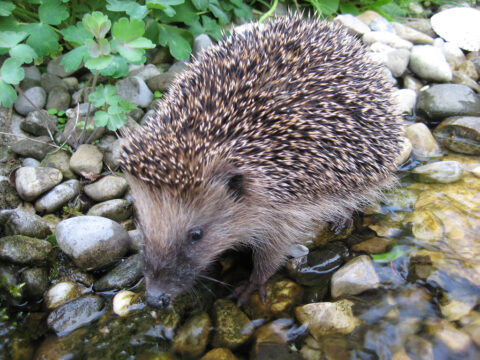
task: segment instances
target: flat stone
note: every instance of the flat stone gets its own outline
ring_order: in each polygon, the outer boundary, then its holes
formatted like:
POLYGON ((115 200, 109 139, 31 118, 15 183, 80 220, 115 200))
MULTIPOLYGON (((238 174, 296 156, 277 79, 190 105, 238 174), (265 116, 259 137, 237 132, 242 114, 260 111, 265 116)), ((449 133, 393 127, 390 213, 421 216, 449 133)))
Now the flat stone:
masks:
POLYGON ((176 75, 175 73, 171 72, 166 72, 161 74, 160 74, 148 80, 147 79, 147 84, 151 91, 155 92, 156 91, 162 91, 160 92, 166 91, 172 82, 176 75))
POLYGON ((440 161, 436 162, 414 168, 412 172, 420 182, 427 183, 452 183, 458 181, 462 176, 462 167, 460 163, 456 161, 440 161))
POLYGON ((417 105, 417 109, 419 113, 424 114, 430 119, 436 120, 440 119, 444 119, 451 116, 480 116, 480 100, 473 90, 466 86, 454 84, 437 84, 419 93, 417 105))
POLYGON ((142 278, 144 265, 143 260, 143 255, 137 254, 126 259, 94 283, 94 287, 95 291, 102 291, 123 289, 132 286, 142 278))
POLYGON ((132 204, 128 201, 124 199, 114 199, 99 203, 91 207, 86 215, 95 216, 99 216, 103 217, 119 222, 123 221, 127 219, 131 216, 133 211, 132 204))
POLYGON ((403 24, 396 22, 392 22, 391 24, 395 30, 396 34, 403 39, 411 42, 415 44, 433 44, 434 39, 430 36, 413 28, 403 24))
POLYGON ((133 104, 143 107, 147 107, 151 103, 153 99, 153 93, 152 93, 143 79, 137 76, 133 76, 119 81, 116 84, 117 92, 120 97, 125 100, 129 100, 133 104))
POLYGON ((211 322, 207 313, 203 312, 203 313, 198 314, 191 317, 177 330, 174 342, 172 348, 184 358, 197 358, 202 355, 206 348, 211 327, 211 322))
POLYGON ((129 243, 128 233, 117 223, 109 219, 95 216, 81 216, 63 220, 58 224, 55 232, 58 245, 81 269, 86 270, 98 269, 112 263, 116 259, 124 256, 128 249, 129 243))
POLYGON ((415 45, 411 51, 409 67, 415 74, 421 78, 438 82, 447 82, 451 80, 453 75, 450 67, 442 51, 439 49, 431 45, 415 45))
POLYGON ((52 310, 67 302, 77 298, 81 295, 81 290, 78 284, 71 281, 61 281, 50 287, 44 297, 45 304, 48 310, 52 310))
POLYGON ((107 176, 91 184, 85 186, 84 189, 85 193, 91 198, 96 201, 104 201, 113 199, 121 197, 125 192, 128 186, 127 181, 123 177, 117 176, 107 176))
POLYGON ((359 35, 361 36, 371 31, 369 27, 363 22, 361 20, 350 14, 340 14, 342 15, 337 15, 333 21, 341 24, 347 28, 348 28, 349 33, 353 35, 359 35))
POLYGON ((36 214, 29 212, 21 208, 9 210, 0 210, 0 223, 4 223, 4 227, 6 235, 22 235, 30 237, 43 239, 44 238, 51 234, 51 231, 47 221, 46 221, 36 214))
POLYGON ((161 74, 161 72, 155 65, 151 64, 146 64, 148 65, 142 65, 139 67, 129 72, 128 77, 137 76, 146 81, 160 74, 161 74))
POLYGON ((103 300, 100 296, 88 295, 69 302, 52 311, 47 318, 47 326, 51 329, 59 336, 65 335, 91 322, 101 316, 101 311, 105 302, 103 300))
POLYGON ((64 111, 69 108, 71 100, 71 96, 68 90, 63 86, 56 86, 51 89, 48 94, 46 106, 47 109, 55 109, 59 111, 64 111))
POLYGON ((57 122, 56 118, 52 115, 48 114, 44 109, 39 111, 34 111, 30 112, 20 125, 21 129, 30 134, 37 136, 48 136, 49 133, 46 127, 48 126, 50 133, 54 134, 57 130, 57 122))
POLYGON ((361 255, 351 260, 334 273, 331 280, 331 294, 334 299, 345 295, 356 295, 368 290, 376 289, 382 285, 376 272, 370 257, 366 255, 361 255))
POLYGON ((386 252, 389 247, 394 243, 394 239, 375 237, 361 242, 352 246, 352 250, 359 252, 365 252, 371 254, 378 254, 386 252))
POLYGON ((58 150, 60 151, 55 151, 50 153, 45 156, 45 158, 41 161, 40 166, 44 167, 55 168, 61 171, 64 179, 72 179, 76 177, 76 176, 70 168, 70 157, 68 153, 62 150, 58 150))
POLYGON ((431 157, 437 157, 441 155, 441 151, 440 147, 430 131, 426 125, 422 123, 415 123, 415 124, 408 126, 406 130, 406 136, 409 140, 413 148, 413 152, 416 157, 422 160, 427 159, 431 157))
POLYGON ((38 212, 43 213, 50 213, 54 212, 59 209, 64 205, 77 196, 80 192, 80 183, 77 179, 72 179, 67 181, 56 186, 48 192, 40 197, 35 203, 35 208, 38 212))
POLYGON ((444 146, 453 151, 469 155, 480 155, 480 117, 466 116, 456 116, 448 118, 443 121, 435 128, 434 133, 435 138, 439 140, 444 146))
POLYGON ((311 303, 306 305, 300 306, 295 309, 295 314, 297 319, 300 323, 305 325, 310 333, 315 339, 319 340, 324 336, 334 334, 349 334, 360 324, 360 320, 353 316, 352 308, 353 302, 345 299, 334 302, 311 303))
POLYGON ((77 150, 70 159, 70 168, 76 173, 80 175, 87 174, 100 174, 102 170, 103 166, 103 154, 96 146, 88 144, 84 144, 79 146, 77 150))
POLYGON ((20 235, 14 235, 0 238, 0 259, 11 262, 21 264, 28 264, 46 261, 52 249, 52 245, 47 241, 43 240, 20 235))
POLYGON ((59 183, 61 182, 63 176, 59 170, 53 168, 37 167, 21 167, 15 173, 15 185, 20 197, 26 201, 32 201, 45 192, 49 190, 59 183))
POLYGON ((459 71, 453 71, 452 83, 454 84, 458 84, 467 86, 473 90, 478 93, 480 93, 480 86, 476 81, 472 79, 467 75, 466 74, 459 71))
POLYGON ((23 93, 25 94, 20 94, 14 104, 14 107, 17 112, 22 115, 27 115, 31 112, 37 109, 42 109, 46 103, 47 93, 42 87, 36 86, 30 88, 23 93))
POLYGON ((404 49, 411 50, 414 44, 401 38, 397 35, 393 33, 384 31, 381 32, 373 31, 367 33, 363 35, 362 40, 366 45, 370 45, 376 42, 384 43, 394 48, 400 49, 404 49))
POLYGON ((51 139, 47 136, 40 136, 33 138, 25 138, 17 141, 11 145, 11 150, 17 154, 24 157, 30 157, 34 158, 38 160, 42 160, 45 156, 48 150, 53 148, 50 147, 51 139))

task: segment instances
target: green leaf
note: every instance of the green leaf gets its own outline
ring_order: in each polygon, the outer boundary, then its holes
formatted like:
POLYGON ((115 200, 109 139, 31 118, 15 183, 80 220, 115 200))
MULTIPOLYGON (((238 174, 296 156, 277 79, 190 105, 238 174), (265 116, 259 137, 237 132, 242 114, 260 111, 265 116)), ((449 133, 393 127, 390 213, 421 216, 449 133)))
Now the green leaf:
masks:
POLYGON ((117 49, 118 53, 129 62, 132 63, 137 63, 141 62, 144 56, 144 50, 131 47, 127 45, 123 45, 119 44, 116 49, 117 49))
POLYGON ((169 46, 170 54, 175 58, 179 60, 187 59, 191 52, 191 42, 193 42, 193 38, 190 32, 184 29, 179 28, 175 26, 160 24, 159 27, 159 44, 163 46, 169 46))
POLYGON ((147 15, 148 11, 147 7, 139 4, 133 1, 127 0, 107 0, 107 4, 106 8, 111 11, 118 12, 124 11, 132 18, 143 19, 147 15))
POLYGON ((58 111, 56 108, 49 108, 47 111, 48 114, 55 115, 59 112, 58 111))
POLYGON ((198 16, 197 11, 190 1, 188 1, 180 5, 174 7, 175 13, 174 15, 168 15, 164 13, 160 13, 157 17, 162 22, 166 24, 175 23, 184 23, 188 25, 192 24, 199 19, 199 14, 198 16))
POLYGON ((184 0, 147 0, 146 5, 149 8, 162 10, 166 15, 170 17, 174 16, 176 12, 172 5, 178 5, 182 4, 186 1, 184 0))
POLYGON ((192 3, 197 10, 202 11, 206 11, 208 7, 209 1, 207 0, 192 0, 192 3))
POLYGON ((216 40, 220 40, 222 38, 222 34, 221 32, 222 28, 215 20, 210 17, 206 15, 203 15, 202 18, 203 27, 205 32, 210 36, 216 40))
POLYGON ((356 7, 354 3, 350 3, 350 2, 345 3, 341 2, 339 5, 339 7, 340 11, 344 14, 348 13, 356 16, 356 15, 360 14, 360 10, 356 7))
POLYGON ((18 44, 18 45, 11 49, 9 53, 11 57, 16 59, 22 63, 29 63, 33 61, 37 56, 36 52, 29 46, 25 44, 18 44))
POLYGON ((5 1, 0 1, 0 16, 7 16, 11 15, 12 11, 15 9, 15 5, 13 3, 5 1))
POLYGON ((131 103, 128 100, 120 99, 118 103, 120 106, 122 110, 125 114, 129 113, 130 111, 137 108, 137 106, 131 103))
POLYGON ((69 72, 78 69, 83 61, 86 61, 88 57, 88 51, 86 46, 80 46, 65 54, 61 60, 60 64, 64 66, 65 71, 69 72))
POLYGON ((85 64, 86 67, 91 70, 101 70, 105 68, 110 64, 113 59, 113 55, 103 55, 96 58, 91 58, 86 61, 85 64))
POLYGON ((94 116, 95 125, 98 127, 101 127, 106 126, 109 121, 110 117, 110 115, 106 112, 102 110, 99 110, 98 112, 97 110, 94 116))
POLYGON ((69 13, 66 7, 58 0, 44 0, 38 9, 38 14, 41 22, 45 24, 53 25, 57 25, 61 24, 61 22, 69 17, 69 13))
POLYGON ((106 15, 97 11, 92 12, 94 13, 89 14, 85 14, 82 20, 84 27, 98 39, 105 37, 111 27, 111 22, 106 15))
POLYGON ((110 44, 108 40, 106 39, 98 39, 98 41, 96 41, 92 39, 89 39, 85 41, 85 46, 87 47, 89 55, 94 58, 98 58, 99 56, 108 55, 110 54, 110 44))
POLYGON ((142 36, 145 31, 145 24, 140 20, 132 18, 130 22, 127 18, 120 18, 113 26, 112 33, 114 38, 122 42, 127 43, 142 36))
POLYGON ((0 105, 4 107, 11 107, 15 102, 17 98, 17 94, 13 87, 10 85, 5 83, 4 81, 0 80, 0 105))
POLYGON ((237 17, 244 20, 251 20, 253 19, 253 15, 252 10, 247 4, 243 3, 242 2, 239 6, 235 6, 233 10, 234 13, 236 17, 237 17))
POLYGON ((12 48, 25 39, 28 35, 28 33, 26 32, 3 31, 2 31, 0 33, 0 48, 12 48))
POLYGON ((117 91, 114 85, 99 85, 94 92, 89 95, 89 99, 95 107, 100 107, 108 103, 108 104, 117 103, 120 98, 116 93, 117 91))
POLYGON ((33 48, 39 57, 47 55, 52 52, 57 51, 59 47, 59 38, 56 32, 51 28, 47 25, 40 23, 30 23, 32 24, 25 24, 21 29, 29 33, 29 36, 26 43, 33 48))
MULTIPOLYGON (((123 113, 116 114, 111 114, 101 110, 100 110, 95 113, 94 120, 97 127, 107 126, 109 130, 115 131, 125 124, 126 124, 127 120, 127 116, 123 113)), ((109 107, 109 111, 110 109, 112 107, 109 107)))
POLYGON ((16 59, 12 58, 8 58, 3 64, 0 71, 1 75, 1 80, 9 84, 18 84, 24 77, 24 71, 21 67, 22 63, 16 59))
POLYGON ((84 44, 86 40, 91 39, 93 38, 93 34, 92 34, 84 27, 82 22, 79 22, 75 25, 73 25, 61 30, 64 40, 70 42, 83 45, 84 44))
POLYGON ((222 10, 220 6, 217 6, 211 3, 209 5, 209 9, 218 20, 221 25, 224 25, 228 23, 230 19, 228 15, 222 10))
POLYGON ((115 55, 112 61, 109 65, 109 66, 104 69, 101 70, 100 73, 102 75, 114 78, 120 78, 125 76, 128 74, 129 70, 128 64, 125 58, 121 57, 122 56, 115 55))
POLYGON ((381 263, 385 263, 390 262, 406 254, 408 252, 402 247, 397 245, 392 248, 389 252, 380 254, 373 254, 371 255, 374 261, 381 263))

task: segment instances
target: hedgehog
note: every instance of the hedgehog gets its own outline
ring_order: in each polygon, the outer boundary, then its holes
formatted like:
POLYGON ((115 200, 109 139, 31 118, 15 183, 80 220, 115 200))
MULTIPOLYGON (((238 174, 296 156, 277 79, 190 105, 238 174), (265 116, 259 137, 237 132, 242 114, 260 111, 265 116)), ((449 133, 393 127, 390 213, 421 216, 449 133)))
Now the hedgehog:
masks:
POLYGON ((391 84, 380 65, 372 61, 362 43, 341 25, 298 15, 291 15, 261 23, 252 23, 207 49, 187 64, 187 68, 173 81, 152 118, 138 130, 128 132, 123 141, 120 163, 130 185, 134 199, 137 219, 144 237, 146 300, 150 306, 161 308, 168 306, 179 293, 192 290, 196 281, 205 277, 211 264, 226 250, 248 247, 252 250, 253 269, 247 285, 242 288, 238 303, 244 302, 256 290, 264 300, 266 282, 284 263, 292 246, 305 240, 322 223, 330 223, 337 230, 349 221, 352 212, 379 198, 384 191, 395 183, 395 161, 398 155, 401 130, 401 116, 397 109, 391 84))

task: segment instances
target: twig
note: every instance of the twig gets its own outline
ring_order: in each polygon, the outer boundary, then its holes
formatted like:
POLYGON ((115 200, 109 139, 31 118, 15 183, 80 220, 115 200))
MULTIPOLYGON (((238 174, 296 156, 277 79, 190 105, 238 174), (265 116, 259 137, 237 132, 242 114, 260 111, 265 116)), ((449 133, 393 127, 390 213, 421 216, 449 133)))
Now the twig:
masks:
MULTIPOLYGON (((90 115, 91 107, 91 103, 89 100, 88 104, 87 113, 85 119, 85 123, 81 134, 79 140, 82 144, 83 143, 86 131, 88 120, 90 115)), ((98 80, 99 72, 97 69, 92 83, 92 94, 95 90, 97 81, 98 80)))

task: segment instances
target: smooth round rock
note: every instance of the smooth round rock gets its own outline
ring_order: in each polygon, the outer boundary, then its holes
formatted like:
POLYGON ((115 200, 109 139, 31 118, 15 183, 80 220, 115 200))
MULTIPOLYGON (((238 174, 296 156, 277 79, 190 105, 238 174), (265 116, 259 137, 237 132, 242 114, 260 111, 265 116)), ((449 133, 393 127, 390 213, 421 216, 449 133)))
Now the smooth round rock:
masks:
POLYGON ((462 116, 456 116, 445 119, 437 126, 433 132, 435 137, 444 145, 449 149, 453 151, 469 155, 480 155, 480 117, 462 116))
POLYGON ((26 157, 30 157, 34 158, 38 160, 42 160, 45 156, 47 151, 52 148, 48 145, 52 140, 47 136, 39 136, 41 137, 30 138, 26 138, 19 140, 15 142, 11 145, 11 150, 17 154, 26 157))
POLYGON ((213 43, 209 36, 206 34, 200 34, 196 36, 195 37, 193 45, 193 53, 195 57, 198 57, 203 51, 207 49, 213 45, 213 43))
POLYGON ((133 76, 119 81, 116 83, 117 93, 122 99, 130 101, 131 103, 142 107, 146 107, 152 102, 153 98, 153 93, 152 93, 143 79, 137 76, 133 76))
POLYGON ((61 172, 58 170, 53 168, 39 167, 21 167, 15 173, 15 185, 20 197, 26 201, 32 201, 45 192, 49 190, 59 183, 60 183, 63 177, 61 172))
POLYGON ((103 307, 104 303, 103 299, 98 296, 88 295, 83 297, 73 300, 57 308, 50 313, 47 319, 47 326, 54 331, 55 331, 58 336, 61 336, 69 333, 76 329, 89 323, 101 316, 101 311, 103 307))
POLYGON ((97 291, 103 291, 126 288, 133 285, 143 277, 143 255, 137 254, 126 259, 94 283, 94 289, 97 291))
POLYGON ((38 212, 43 213, 50 213, 54 212, 59 209, 64 205, 77 196, 80 192, 80 182, 75 179, 71 179, 54 187, 54 188, 39 198, 35 203, 35 208, 38 212))
POLYGON ((430 36, 411 27, 397 22, 391 22, 392 27, 394 28, 397 35, 403 39, 411 42, 415 44, 433 44, 434 39, 430 36))
POLYGON ((61 78, 56 75, 48 73, 43 73, 41 76, 41 85, 43 89, 47 92, 48 92, 55 87, 59 86, 63 86, 66 87, 65 83, 63 82, 61 78))
POLYGON ((377 17, 370 22, 369 27, 372 31, 379 32, 383 31, 387 32, 396 33, 395 29, 394 28, 386 18, 382 17, 377 17))
POLYGON ((112 309, 114 313, 120 316, 126 316, 131 310, 131 306, 134 299, 137 295, 134 292, 126 290, 125 290, 118 292, 114 297, 112 301, 112 309))
POLYGON ((409 139, 405 137, 402 137, 400 147, 400 153, 396 160, 395 159, 395 164, 398 166, 402 164, 408 160, 410 156, 413 149, 413 147, 409 139))
POLYGON ((458 71, 453 71, 452 83, 457 84, 463 85, 467 86, 473 90, 478 93, 480 93, 480 85, 466 74, 462 72, 458 71))
POLYGON ((59 111, 64 111, 69 108, 71 100, 71 96, 68 90, 63 86, 56 86, 51 89, 48 94, 46 106, 47 109, 55 109, 59 111))
POLYGON ((401 38, 397 35, 391 32, 382 31, 382 32, 373 31, 367 33, 363 35, 362 39, 365 45, 370 45, 374 43, 378 42, 386 44, 394 48, 411 50, 414 44, 401 38))
POLYGON ((334 273, 331 280, 331 294, 334 299, 345 295, 356 295, 368 290, 375 289, 381 286, 380 280, 374 268, 371 258, 366 255, 361 255, 351 260, 334 273))
POLYGON ((48 273, 47 269, 43 267, 35 267, 26 269, 21 273, 21 282, 25 284, 24 291, 27 298, 34 300, 41 298, 47 289, 49 284, 48 273))
POLYGON ((109 219, 95 216, 80 216, 61 221, 57 226, 55 234, 58 245, 81 269, 86 270, 98 269, 107 265, 126 254, 129 244, 128 233, 117 223, 109 219))
MULTIPOLYGON (((105 131, 105 126, 95 126, 95 120, 94 122, 93 112, 86 122, 87 127, 84 131, 85 126, 76 126, 77 122, 78 122, 75 117, 77 112, 77 108, 74 109, 68 109, 66 113, 69 119, 65 125, 64 131, 61 135, 61 141, 72 142, 72 139, 80 139, 83 132, 84 134, 84 140, 90 139, 90 143, 91 142, 98 140, 101 138, 105 131)), ((80 113, 85 112, 87 107, 80 106, 80 113)), ((85 116, 80 117, 81 121, 85 121, 85 116)))
POLYGON ((20 235, 14 235, 0 238, 0 259, 11 262, 21 264, 27 264, 41 262, 45 261, 48 257, 52 249, 52 245, 47 241, 29 237, 20 235))
POLYGON ((128 75, 128 77, 138 76, 139 77, 146 81, 162 73, 161 72, 155 65, 151 64, 146 64, 148 65, 142 65, 137 68, 130 71, 128 75))
POLYGON ((70 156, 64 150, 55 151, 50 153, 46 155, 44 159, 41 161, 40 166, 44 167, 55 168, 61 171, 64 179, 72 179, 76 176, 70 168, 70 156))
POLYGON ((99 216, 103 217, 119 222, 123 221, 127 219, 131 216, 133 211, 132 204, 128 201, 124 199, 112 199, 95 205, 90 208, 87 215, 94 216, 99 216))
POLYGON ((191 317, 180 327, 176 333, 175 339, 172 346, 175 352, 179 353, 184 358, 197 358, 202 355, 206 348, 211 328, 211 322, 208 314, 204 312, 191 317))
POLYGON ((160 91, 162 92, 167 90, 169 86, 170 85, 177 74, 173 72, 168 72, 163 73, 160 74, 148 80, 147 79, 147 84, 151 91, 160 91))
POLYGON ((432 16, 431 23, 434 31, 446 40, 454 43, 464 50, 472 51, 476 51, 480 49, 480 34, 478 30, 478 26, 480 22, 480 11, 469 7, 456 7, 442 11, 432 16))
POLYGON ((238 360, 238 359, 229 349, 225 348, 216 348, 207 352, 200 360, 238 360))
POLYGON ((420 182, 429 183, 444 183, 444 184, 456 182, 461 178, 462 174, 462 167, 460 163, 456 161, 441 161, 432 163, 414 168, 412 172, 420 182))
POLYGON ((47 67, 47 72, 51 74, 55 75, 61 78, 64 78, 74 73, 77 70, 74 70, 67 72, 62 64, 60 64, 63 59, 63 55, 49 61, 47 67))
POLYGON ((47 127, 53 135, 57 130, 57 120, 54 116, 49 114, 44 110, 39 111, 33 111, 29 113, 25 119, 21 122, 20 127, 23 130, 33 135, 38 136, 48 136, 49 134, 47 127))
POLYGON ((130 243, 129 247, 130 251, 134 252, 138 252, 142 250, 143 248, 143 236, 142 232, 138 229, 127 231, 130 239, 130 243))
POLYGON ((20 94, 14 104, 14 107, 17 112, 22 115, 27 115, 31 112, 37 109, 41 109, 45 106, 47 95, 46 91, 42 87, 36 86, 30 88, 23 93, 25 94, 20 94), (30 100, 29 102, 27 98, 30 100))
POLYGON ((425 124, 421 123, 416 123, 407 127, 405 136, 407 137, 411 144, 413 148, 413 152, 415 156, 421 160, 430 158, 431 157, 437 157, 441 155, 441 151, 440 147, 433 136, 429 129, 425 124))
POLYGON ((30 237, 38 238, 42 239, 48 236, 51 232, 48 222, 43 219, 39 216, 33 213, 27 211, 21 208, 17 208, 10 210, 0 210, 0 223, 3 223, 6 235, 24 235, 30 237))
POLYGON ((84 187, 84 190, 87 195, 94 200, 99 202, 113 199, 118 198, 122 196, 126 190, 128 186, 127 181, 123 177, 117 176, 106 176, 99 180, 84 187))
POLYGON ((24 158, 22 162, 22 167, 36 167, 40 166, 40 162, 37 160, 33 158, 27 157, 28 158, 24 158))
POLYGON ((102 170, 103 166, 103 154, 96 146, 88 144, 84 144, 79 146, 77 150, 70 159, 70 168, 76 173, 80 175, 85 174, 100 174, 102 170))
POLYGON ((44 297, 45 304, 47 309, 52 310, 69 301, 79 297, 81 294, 81 290, 79 286, 75 283, 71 281, 62 281, 49 288, 44 297))
POLYGON ((20 86, 24 91, 32 87, 39 86, 40 84, 41 74, 39 69, 35 66, 23 66, 24 74, 24 79, 21 81, 20 86))
POLYGON ((397 101, 399 110, 403 113, 412 114, 414 110, 417 98, 417 94, 416 91, 409 89, 400 89, 395 92, 395 94, 397 101))
POLYGON ((409 67, 418 76, 423 79, 441 82, 447 82, 451 80, 453 75, 450 67, 442 51, 439 49, 431 45, 416 45, 411 51, 409 67))
POLYGON ((425 114, 429 118, 434 120, 443 119, 452 116, 480 116, 480 99, 478 98, 473 90, 466 86, 455 84, 437 84, 419 93, 417 108, 418 112, 425 114))
POLYGON ((334 22, 337 22, 345 26, 352 35, 363 35, 366 33, 371 31, 369 27, 363 22, 362 21, 351 14, 340 14, 342 15, 337 15, 334 20, 334 22))
POLYGON ((297 307, 295 310, 295 314, 298 321, 306 326, 313 337, 318 340, 327 335, 336 334, 349 334, 360 324, 360 320, 354 317, 352 310, 353 302, 345 299, 334 302, 329 302, 313 303, 297 307))

